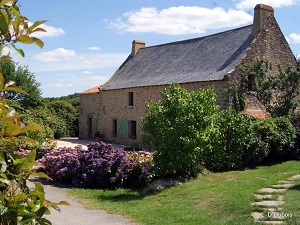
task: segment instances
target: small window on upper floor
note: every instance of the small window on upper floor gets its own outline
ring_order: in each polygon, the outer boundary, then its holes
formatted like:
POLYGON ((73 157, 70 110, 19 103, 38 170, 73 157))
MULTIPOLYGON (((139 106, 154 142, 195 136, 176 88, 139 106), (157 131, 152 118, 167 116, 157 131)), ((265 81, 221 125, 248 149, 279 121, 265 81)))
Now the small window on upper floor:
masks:
POLYGON ((133 106, 134 105, 134 101, 133 92, 129 92, 128 95, 128 104, 129 106, 133 106))

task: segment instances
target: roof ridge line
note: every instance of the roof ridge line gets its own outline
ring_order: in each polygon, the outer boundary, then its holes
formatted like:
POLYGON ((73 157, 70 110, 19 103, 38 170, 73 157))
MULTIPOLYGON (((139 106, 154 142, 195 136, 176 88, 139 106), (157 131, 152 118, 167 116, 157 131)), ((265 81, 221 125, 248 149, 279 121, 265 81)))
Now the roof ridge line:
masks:
POLYGON ((150 46, 146 46, 146 47, 142 49, 145 49, 155 47, 162 46, 166 45, 179 43, 182 42, 186 42, 199 39, 206 38, 212 36, 218 35, 229 32, 237 30, 246 28, 247 27, 253 26, 253 24, 249 24, 251 25, 242 26, 244 27, 239 27, 229 30, 222 31, 217 33, 210 34, 205 36, 193 38, 187 39, 176 41, 160 44, 150 46))

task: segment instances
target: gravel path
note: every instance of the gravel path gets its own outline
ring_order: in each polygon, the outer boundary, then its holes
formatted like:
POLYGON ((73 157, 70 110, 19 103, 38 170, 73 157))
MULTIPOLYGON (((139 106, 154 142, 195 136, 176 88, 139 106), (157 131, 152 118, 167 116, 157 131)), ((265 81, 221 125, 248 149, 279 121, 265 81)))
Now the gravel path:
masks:
POLYGON ((83 207, 82 205, 72 198, 68 197, 66 193, 66 189, 61 187, 57 187, 47 184, 44 187, 46 194, 46 198, 51 201, 54 202, 66 201, 72 205, 70 206, 59 206, 61 212, 56 211, 51 209, 51 214, 45 217, 52 222, 53 225, 135 225, 126 218, 120 215, 116 215, 110 214, 102 210, 90 210, 83 207))
MULTIPOLYGON (((128 219, 120 215, 116 215, 110 214, 102 210, 90 210, 83 207, 82 205, 72 198, 67 196, 66 188, 52 185, 50 184, 44 184, 44 188, 46 193, 46 198, 51 201, 54 202, 66 201, 72 205, 70 206, 60 206, 61 212, 56 211, 51 209, 51 214, 45 217, 52 222, 53 225, 137 225, 128 219)), ((57 141, 59 148, 64 146, 69 147, 73 147, 79 144, 84 145, 90 142, 92 140, 82 140, 74 138, 65 138, 57 141)))

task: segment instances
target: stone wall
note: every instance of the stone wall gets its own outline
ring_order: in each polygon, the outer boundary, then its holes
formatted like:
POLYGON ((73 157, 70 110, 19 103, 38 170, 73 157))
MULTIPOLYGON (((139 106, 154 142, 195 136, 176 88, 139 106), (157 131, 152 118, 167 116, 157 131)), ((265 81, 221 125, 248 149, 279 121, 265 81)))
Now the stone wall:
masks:
MULTIPOLYGON (((92 118, 97 118, 94 120, 99 120, 100 114, 100 97, 99 93, 91 93, 87 94, 80 94, 80 108, 79 129, 79 138, 85 139, 92 138, 94 134, 92 134, 91 129, 89 129, 90 124, 89 124, 92 118)), ((97 130, 97 127, 93 128, 97 130)))
MULTIPOLYGON (((154 101, 161 99, 161 92, 166 88, 170 86, 166 85, 164 86, 157 86, 141 87, 125 89, 102 91, 100 93, 100 115, 99 120, 98 127, 101 133, 103 133, 106 140, 118 143, 129 145, 132 143, 141 143, 141 130, 140 128, 142 119, 146 114, 145 102, 153 100, 154 101), (114 137, 113 132, 113 120, 121 120, 136 121, 137 134, 136 139, 124 138, 120 138, 114 137), (133 99, 134 103, 132 107, 128 105, 129 92, 133 92, 133 99)), ((201 88, 205 88, 212 85, 214 86, 217 94, 218 95, 217 102, 222 108, 227 108, 227 100, 224 94, 224 89, 228 87, 226 82, 222 81, 216 81, 214 82, 199 82, 183 84, 184 87, 188 90, 197 90, 201 88)))

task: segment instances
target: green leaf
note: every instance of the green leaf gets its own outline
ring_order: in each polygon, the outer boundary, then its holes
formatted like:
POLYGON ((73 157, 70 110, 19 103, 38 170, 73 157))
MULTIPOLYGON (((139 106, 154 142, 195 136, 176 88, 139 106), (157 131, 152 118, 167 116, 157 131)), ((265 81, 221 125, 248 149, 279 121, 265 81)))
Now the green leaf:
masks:
POLYGON ((30 131, 44 130, 42 129, 43 128, 38 125, 36 124, 31 124, 29 125, 28 125, 23 128, 22 128, 21 132, 24 133, 30 131))
MULTIPOLYGON (((42 225, 51 225, 52 223, 48 220, 44 218, 39 218, 41 219, 38 219, 39 224, 42 225)), ((51 214, 50 213, 50 211, 49 210, 44 213, 47 215, 51 214), (48 213, 49 211, 49 214, 48 213)))
POLYGON ((18 48, 14 45, 12 45, 17 52, 23 57, 25 57, 25 54, 23 50, 18 48))
POLYGON ((34 172, 30 175, 36 177, 45 178, 51 180, 52 180, 48 175, 42 172, 39 172, 37 173, 34 172))
POLYGON ((48 21, 46 20, 39 20, 41 21, 36 21, 34 24, 29 27, 27 31, 29 32, 27 33, 32 33, 33 29, 34 29, 40 25, 48 21))
MULTIPOLYGON (((17 138, 13 138, 13 140, 17 142, 17 141, 20 142, 24 142, 35 145, 37 142, 36 140, 30 138, 22 137, 18 136, 17 138)), ((5 141, 5 139, 2 139, 2 141, 5 141)), ((6 140, 9 141, 11 141, 11 139, 6 140)))
POLYGON ((39 46, 41 48, 43 48, 44 44, 44 42, 37 38, 33 37, 32 38, 35 44, 39 46))
POLYGON ((21 131, 21 128, 17 125, 11 121, 8 121, 7 125, 6 130, 5 130, 8 135, 10 136, 14 136, 18 135, 21 131))
POLYGON ((1 10, 0 11, 0 26, 1 36, 6 34, 9 30, 8 23, 7 24, 8 19, 7 15, 1 10))
POLYGON ((2 56, 1 58, 0 56, 0 61, 10 60, 13 59, 9 56, 2 56))
POLYGON ((36 156, 36 150, 35 149, 31 151, 30 152, 27 156, 26 158, 26 162, 34 164, 36 156))
POLYGON ((65 201, 60 201, 60 202, 56 204, 58 205, 71 206, 71 204, 65 201))
POLYGON ((35 212, 37 213, 35 213, 37 217, 41 218, 42 217, 43 217, 46 212, 49 211, 47 207, 42 207, 37 211, 35 212))
POLYGON ((18 41, 25 44, 32 44, 33 43, 33 39, 27 35, 21 35, 17 38, 17 42, 18 41))
POLYGON ((22 224, 28 224, 33 221, 33 220, 37 218, 35 214, 33 213, 29 213, 25 215, 19 223, 22 224))
POLYGON ((35 188, 42 193, 44 193, 44 188, 42 184, 38 182, 35 183, 35 188))
POLYGON ((28 196, 24 193, 21 193, 15 196, 15 201, 20 202, 24 201, 27 197, 28 196))

